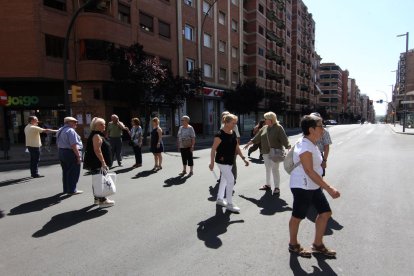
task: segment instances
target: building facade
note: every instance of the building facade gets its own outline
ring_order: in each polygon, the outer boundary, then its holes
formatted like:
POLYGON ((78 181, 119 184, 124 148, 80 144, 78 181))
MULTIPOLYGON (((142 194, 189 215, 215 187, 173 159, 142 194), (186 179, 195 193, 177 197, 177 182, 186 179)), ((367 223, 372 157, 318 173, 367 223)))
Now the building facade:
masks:
POLYGON ((406 121, 407 125, 414 125, 414 103, 403 104, 402 101, 414 101, 414 49, 410 49, 407 54, 407 56, 405 52, 400 54, 400 57, 396 74, 396 84, 394 85, 393 94, 392 104, 388 109, 387 113, 392 115, 394 111, 395 119, 401 122, 403 121, 404 109, 406 110, 406 121))

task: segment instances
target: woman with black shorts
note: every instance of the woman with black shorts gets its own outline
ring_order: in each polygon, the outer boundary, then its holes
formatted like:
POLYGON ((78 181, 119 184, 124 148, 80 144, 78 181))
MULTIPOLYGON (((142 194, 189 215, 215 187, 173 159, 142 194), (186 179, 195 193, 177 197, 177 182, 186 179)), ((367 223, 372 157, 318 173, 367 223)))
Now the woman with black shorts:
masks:
POLYGON ((323 189, 329 193, 332 198, 337 198, 341 195, 338 190, 328 184, 322 177, 322 157, 315 143, 322 137, 324 130, 321 118, 313 115, 305 115, 301 121, 301 126, 304 136, 295 146, 293 154, 293 160, 295 164, 300 162, 300 165, 295 168, 291 173, 290 180, 290 186, 293 196, 293 210, 289 225, 290 236, 289 251, 304 257, 311 257, 311 252, 320 253, 332 257, 336 255, 336 251, 326 248, 323 242, 323 237, 327 223, 332 214, 329 204, 322 190, 323 189), (313 204, 318 213, 315 223, 315 236, 311 251, 303 248, 299 243, 297 238, 300 222, 306 217, 308 209, 313 204))

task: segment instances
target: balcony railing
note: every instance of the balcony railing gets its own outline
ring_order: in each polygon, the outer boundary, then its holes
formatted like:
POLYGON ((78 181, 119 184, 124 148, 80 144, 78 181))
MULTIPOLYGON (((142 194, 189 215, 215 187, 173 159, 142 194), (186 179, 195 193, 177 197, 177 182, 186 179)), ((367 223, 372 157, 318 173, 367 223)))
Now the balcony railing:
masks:
POLYGON ((272 80, 276 80, 276 81, 284 79, 286 77, 283 74, 275 72, 276 71, 271 70, 267 70, 266 73, 266 78, 272 80))
POLYGON ((277 36, 274 32, 267 30, 266 33, 266 38, 270 40, 275 42, 277 46, 282 47, 285 45, 285 41, 284 39, 277 36))
POLYGON ((269 50, 266 54, 266 58, 272 60, 277 61, 275 62, 284 64, 285 62, 285 58, 283 56, 279 56, 277 53, 272 50, 269 50))

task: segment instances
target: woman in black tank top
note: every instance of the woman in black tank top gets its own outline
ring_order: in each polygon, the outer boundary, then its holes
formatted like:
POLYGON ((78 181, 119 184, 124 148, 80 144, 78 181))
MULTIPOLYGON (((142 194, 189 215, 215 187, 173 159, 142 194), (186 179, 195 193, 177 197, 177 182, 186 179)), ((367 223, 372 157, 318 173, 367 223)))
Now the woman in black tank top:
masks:
POLYGON ((211 161, 209 166, 210 170, 214 170, 214 162, 216 162, 221 172, 221 176, 216 204, 224 207, 233 212, 239 212, 240 208, 235 205, 232 201, 232 197, 234 185, 234 177, 232 171, 232 169, 236 154, 241 156, 247 167, 249 163, 245 158, 240 150, 236 135, 233 131, 235 124, 237 124, 237 116, 230 114, 225 116, 224 121, 224 126, 215 136, 213 145, 211 151, 211 161), (226 192, 226 199, 224 199, 224 192, 226 192))

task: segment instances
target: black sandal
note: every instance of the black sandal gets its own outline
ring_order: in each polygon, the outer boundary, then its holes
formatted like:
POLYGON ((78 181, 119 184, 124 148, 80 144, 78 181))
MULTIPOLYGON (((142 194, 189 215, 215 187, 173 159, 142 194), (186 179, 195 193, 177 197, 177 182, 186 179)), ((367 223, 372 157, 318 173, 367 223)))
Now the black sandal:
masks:
POLYGON ((260 187, 259 190, 269 190, 272 188, 268 185, 264 185, 260 187))

